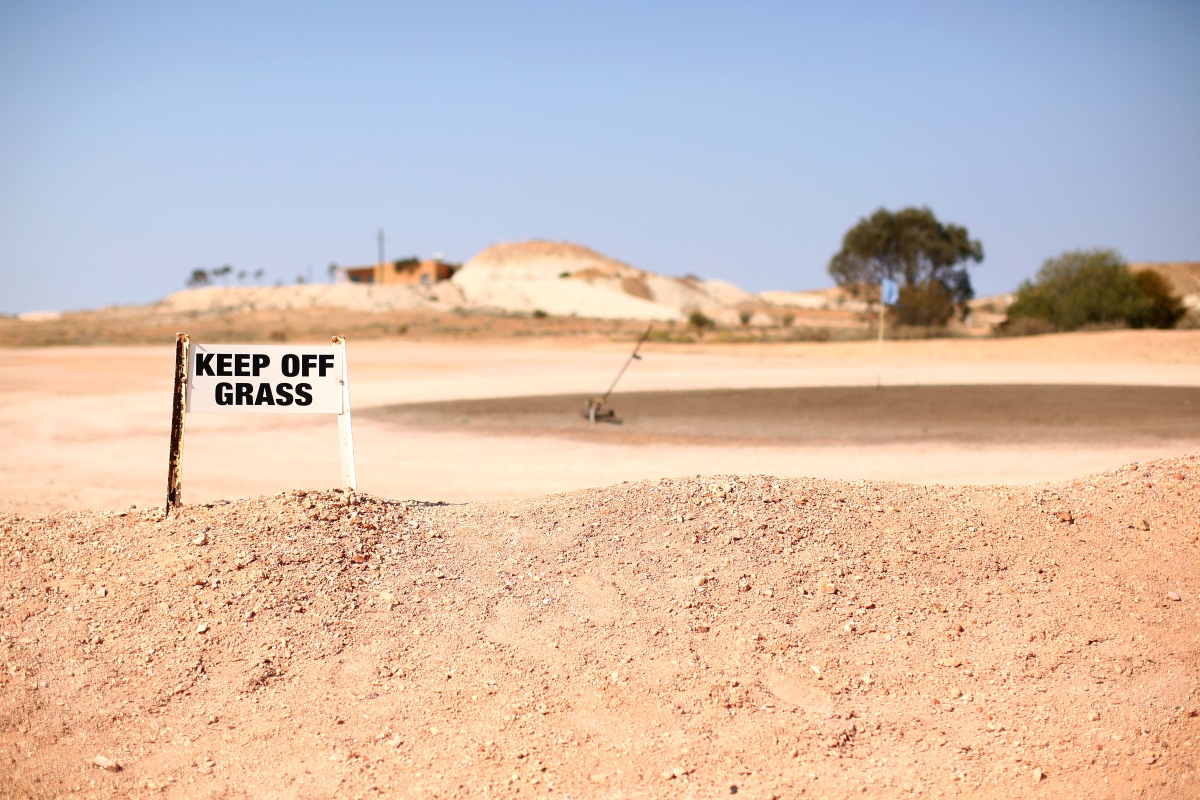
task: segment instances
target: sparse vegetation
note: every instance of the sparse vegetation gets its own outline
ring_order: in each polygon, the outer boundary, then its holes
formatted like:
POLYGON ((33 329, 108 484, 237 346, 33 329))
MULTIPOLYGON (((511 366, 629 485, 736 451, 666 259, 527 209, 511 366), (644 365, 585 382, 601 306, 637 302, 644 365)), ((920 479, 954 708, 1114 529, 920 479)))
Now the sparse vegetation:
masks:
POLYGON ((1184 309, 1179 299, 1171 294, 1165 282, 1158 274, 1147 269, 1135 276, 1119 253, 1111 249, 1069 251, 1045 261, 1034 280, 1023 282, 1009 310, 1009 317, 1003 331, 1013 335, 1110 327, 1171 328, 1183 317, 1184 309))
POLYGON ((1134 282, 1139 291, 1151 300, 1151 308, 1146 327, 1165 329, 1175 327, 1186 315, 1186 308, 1179 297, 1173 294, 1167 282, 1160 273, 1150 269, 1144 269, 1134 274, 1134 282))
POLYGON ((716 328, 716 322, 698 310, 693 310, 688 317, 688 326, 697 332, 702 332, 716 328))

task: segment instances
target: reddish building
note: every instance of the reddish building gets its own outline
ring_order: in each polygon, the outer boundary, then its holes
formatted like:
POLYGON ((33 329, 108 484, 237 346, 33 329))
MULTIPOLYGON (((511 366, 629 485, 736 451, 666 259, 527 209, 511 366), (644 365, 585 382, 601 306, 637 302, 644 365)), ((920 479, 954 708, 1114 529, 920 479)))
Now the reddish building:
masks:
POLYGON ((413 258, 372 266, 339 268, 346 282, 357 283, 427 285, 449 279, 460 266, 436 259, 420 260, 413 258))

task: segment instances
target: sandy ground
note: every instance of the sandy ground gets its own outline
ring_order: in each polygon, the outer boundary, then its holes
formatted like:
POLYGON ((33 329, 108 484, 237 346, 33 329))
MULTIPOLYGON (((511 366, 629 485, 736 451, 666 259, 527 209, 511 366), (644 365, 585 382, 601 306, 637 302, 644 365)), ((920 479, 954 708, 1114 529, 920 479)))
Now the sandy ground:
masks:
MULTIPOLYGON (((910 419, 895 417, 896 437, 791 439, 782 442, 732 435, 716 441, 627 442, 627 430, 604 430, 581 442, 527 431, 518 435, 400 423, 377 411, 395 404, 559 394, 576 396, 602 393, 625 359, 625 345, 527 341, 469 343, 386 341, 349 343, 359 489, 379 496, 451 501, 515 499, 635 480, 714 473, 769 474, 784 477, 867 478, 928 483, 1027 484, 1097 472, 1130 462, 1200 451, 1194 426, 1151 439, 1111 425, 1106 434, 1030 441, 998 431, 974 440, 912 435, 910 419)), ((165 495, 173 347, 0 349, 0 510, 34 514, 60 508, 101 510, 159 504, 165 495)), ((622 381, 613 403, 620 410, 622 392, 794 387, 976 385, 1115 385, 1153 387, 1200 387, 1200 332, 1103 333, 1013 340, 888 342, 881 363, 874 343, 706 347, 649 344, 622 381)), ((187 420, 183 492, 191 503, 259 496, 296 487, 336 487, 339 475, 336 426, 331 418, 196 414, 187 420)), ((573 408, 566 414, 571 424, 582 424, 573 408)), ((625 408, 630 430, 638 422, 625 408)))
POLYGON ((889 343, 882 368, 873 345, 648 346, 615 401, 627 424, 589 427, 559 403, 602 391, 626 356, 623 344, 351 342, 350 362, 361 493, 331 490, 338 476, 333 419, 198 414, 188 420, 183 508, 163 518, 172 346, 0 351, 0 798, 455 797, 1197 797, 1200 783, 1200 467, 1195 404, 1200 384, 1200 334, 1140 332, 1009 340, 889 343))

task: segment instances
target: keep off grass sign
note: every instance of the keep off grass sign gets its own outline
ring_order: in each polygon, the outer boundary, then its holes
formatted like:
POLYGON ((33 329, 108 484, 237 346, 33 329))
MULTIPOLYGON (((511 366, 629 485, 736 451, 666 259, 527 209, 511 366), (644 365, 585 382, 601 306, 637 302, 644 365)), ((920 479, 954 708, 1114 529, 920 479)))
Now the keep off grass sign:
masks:
POLYGON ((345 489, 356 490, 345 341, 343 337, 333 337, 331 346, 315 346, 208 344, 191 345, 188 334, 177 334, 175 382, 168 481, 167 510, 181 505, 182 453, 186 415, 194 413, 309 413, 337 415, 340 445, 342 478, 345 489))
POLYGON ((342 413, 343 387, 343 348, 329 346, 305 347, 243 345, 191 345, 186 409, 190 413, 233 412, 285 413, 342 413))

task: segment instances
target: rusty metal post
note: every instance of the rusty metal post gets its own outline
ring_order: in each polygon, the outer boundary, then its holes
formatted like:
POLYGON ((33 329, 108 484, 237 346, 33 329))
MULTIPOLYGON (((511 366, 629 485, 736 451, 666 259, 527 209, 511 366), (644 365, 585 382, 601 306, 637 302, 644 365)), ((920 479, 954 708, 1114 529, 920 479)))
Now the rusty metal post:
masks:
POLYGON ((182 507, 182 451, 184 442, 186 389, 188 377, 189 345, 189 335, 185 333, 177 333, 173 400, 168 473, 167 497, 165 514, 169 515, 171 509, 182 507))

